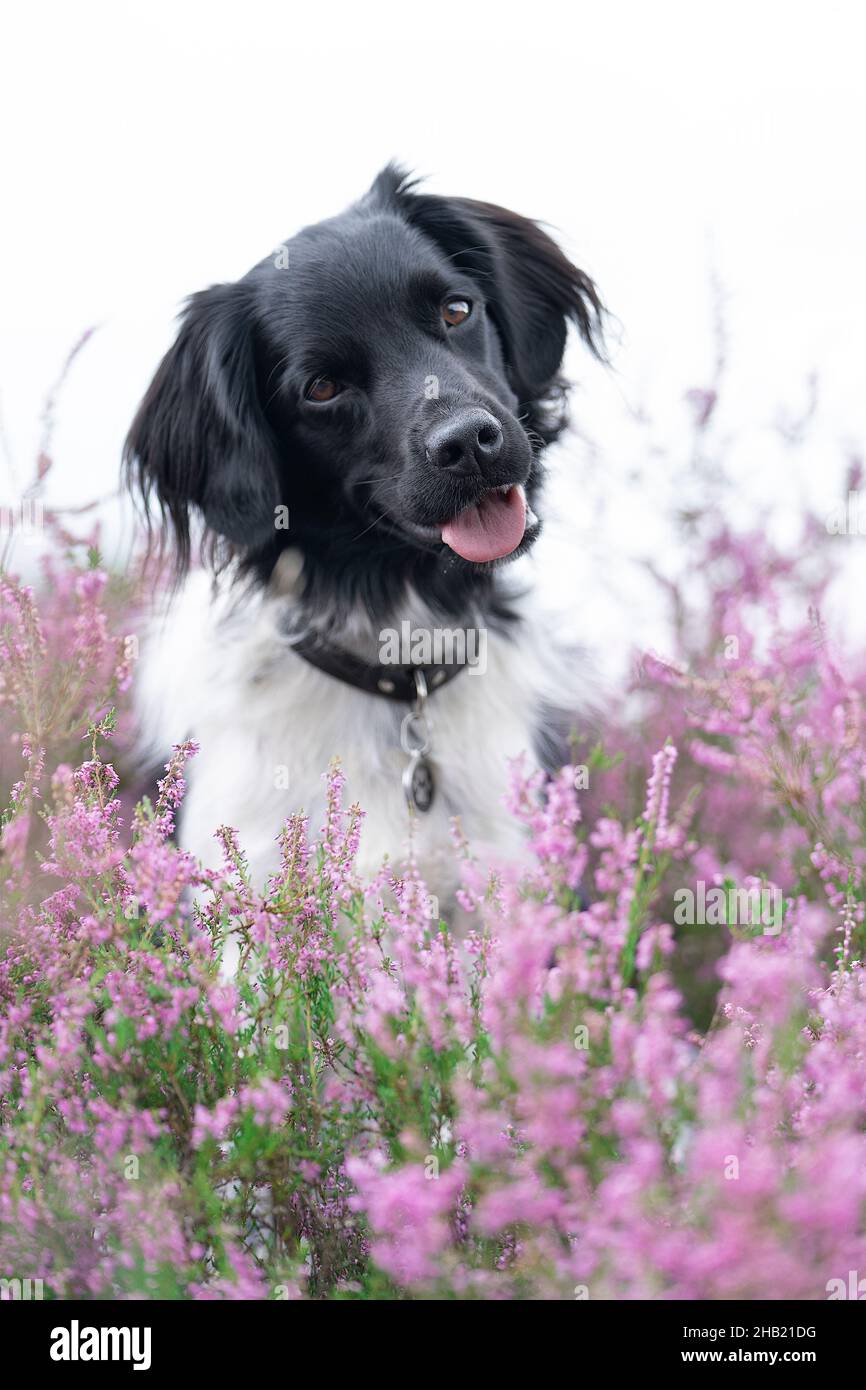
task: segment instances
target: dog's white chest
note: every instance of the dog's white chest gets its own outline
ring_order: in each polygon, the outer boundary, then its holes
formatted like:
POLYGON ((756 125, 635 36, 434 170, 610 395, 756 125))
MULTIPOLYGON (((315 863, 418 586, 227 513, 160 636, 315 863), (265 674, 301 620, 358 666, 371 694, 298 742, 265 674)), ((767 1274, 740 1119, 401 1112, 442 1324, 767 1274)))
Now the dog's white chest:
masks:
POLYGON ((349 802, 357 801, 365 812, 358 865, 364 874, 375 872, 386 855, 399 863, 405 859, 411 835, 415 857, 432 893, 448 896, 455 886, 456 855, 451 844, 451 818, 459 816, 467 837, 486 858, 513 857, 521 852, 522 832, 502 804, 508 790, 510 761, 524 753, 533 767, 532 744, 544 679, 531 645, 495 632, 487 633, 485 670, 467 668, 428 699, 431 742, 429 758, 435 781, 434 801, 427 814, 410 813, 402 783, 408 760, 399 736, 408 705, 362 692, 314 668, 292 651, 281 630, 279 602, 261 597, 233 607, 213 598, 206 577, 194 574, 164 621, 155 626, 144 661, 137 702, 150 755, 165 757, 171 743, 192 736, 201 748, 191 766, 180 832, 182 843, 208 866, 220 862, 214 831, 224 823, 235 828, 259 885, 278 864, 277 836, 288 815, 301 809, 310 816, 311 830, 318 831, 325 815, 325 774, 333 757, 340 758, 349 802))

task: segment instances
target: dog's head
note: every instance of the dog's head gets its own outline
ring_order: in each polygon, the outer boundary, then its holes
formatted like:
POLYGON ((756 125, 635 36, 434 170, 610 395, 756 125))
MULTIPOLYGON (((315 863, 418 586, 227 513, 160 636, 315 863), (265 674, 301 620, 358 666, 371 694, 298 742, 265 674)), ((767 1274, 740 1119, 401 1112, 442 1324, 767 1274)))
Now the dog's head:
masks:
POLYGON ((235 283, 215 286, 191 297, 177 339, 160 366, 129 433, 126 458, 146 496, 154 496, 174 528, 181 565, 189 556, 191 509, 198 509, 208 530, 266 571, 287 543, 310 553, 361 546, 388 552, 390 565, 399 553, 436 562, 456 553, 468 568, 483 568, 530 545, 539 527, 531 506, 537 484, 536 455, 560 425, 551 409, 570 321, 594 349, 601 310, 593 284, 534 222, 492 205, 417 193, 398 170, 388 167, 361 201, 340 216, 305 229, 235 283))

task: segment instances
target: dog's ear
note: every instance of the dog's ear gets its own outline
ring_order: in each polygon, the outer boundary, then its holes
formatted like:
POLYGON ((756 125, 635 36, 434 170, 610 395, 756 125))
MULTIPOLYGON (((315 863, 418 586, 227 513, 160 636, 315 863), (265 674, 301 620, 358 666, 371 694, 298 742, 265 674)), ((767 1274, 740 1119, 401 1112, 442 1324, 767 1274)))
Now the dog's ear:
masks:
POLYGON ((394 192, 401 210, 410 222, 431 237, 457 266, 478 278, 500 335, 513 388, 522 402, 538 401, 555 385, 566 343, 568 322, 572 322, 595 355, 601 357, 603 308, 592 279, 570 262, 554 240, 536 222, 498 206, 473 200, 414 193, 413 186, 405 181, 394 192))
POLYGON ((471 217, 491 238, 493 253, 491 312, 503 338, 506 358, 521 389, 516 394, 534 400, 552 385, 559 371, 566 344, 568 323, 573 323, 593 353, 600 356, 602 307, 594 282, 570 262, 557 244, 536 222, 495 205, 469 200, 459 200, 471 217))
POLYGON ((275 508, 278 502, 278 471, 273 439, 259 400, 249 286, 242 282, 215 286, 190 297, 176 341, 162 361, 141 404, 126 441, 124 453, 127 476, 141 491, 147 507, 155 497, 161 514, 174 528, 178 569, 186 568, 190 553, 190 507, 198 508, 208 529, 246 551, 266 543, 273 535, 275 508))

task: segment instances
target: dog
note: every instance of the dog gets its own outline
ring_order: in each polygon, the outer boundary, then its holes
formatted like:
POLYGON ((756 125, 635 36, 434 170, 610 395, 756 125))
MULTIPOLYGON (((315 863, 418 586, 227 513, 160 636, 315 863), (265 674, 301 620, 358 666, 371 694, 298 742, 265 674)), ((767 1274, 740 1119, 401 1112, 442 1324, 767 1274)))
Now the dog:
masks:
POLYGON ((513 584, 506 566, 530 549, 540 532, 542 456, 566 424, 567 400, 560 370, 570 323, 595 355, 603 355, 603 308, 595 286, 536 222, 492 204, 425 193, 399 167, 388 165, 362 199, 339 215, 302 230, 235 283, 215 285, 190 297, 178 331, 137 412, 124 449, 126 478, 143 499, 150 530, 173 551, 177 585, 167 614, 153 621, 135 693, 144 746, 164 758, 171 743, 190 736, 198 743, 180 826, 180 842, 208 865, 220 862, 214 832, 222 822, 236 828, 254 880, 261 885, 279 864, 277 836, 289 813, 301 809, 320 825, 325 809, 324 769, 339 756, 350 796, 365 809, 358 868, 368 873, 410 851, 429 886, 446 899, 454 890, 453 817, 478 852, 501 862, 522 855, 523 834, 505 806, 511 760, 523 755, 527 771, 556 765, 580 699, 553 635, 534 615, 532 595, 513 584))

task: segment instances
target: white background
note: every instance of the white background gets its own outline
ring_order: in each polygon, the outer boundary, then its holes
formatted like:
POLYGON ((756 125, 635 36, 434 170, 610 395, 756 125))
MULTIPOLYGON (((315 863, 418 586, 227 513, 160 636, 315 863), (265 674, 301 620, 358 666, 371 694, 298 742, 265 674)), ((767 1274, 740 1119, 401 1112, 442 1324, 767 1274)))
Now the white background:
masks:
MULTIPOLYGON (((189 291, 240 274, 300 225, 331 214, 361 194, 383 162, 394 156, 428 177, 430 188, 499 202, 552 224, 577 262, 594 276, 615 318, 611 370, 600 370, 577 348, 569 357, 579 431, 557 452, 547 535, 535 562, 550 589, 566 599, 578 630, 610 658, 630 643, 664 642, 662 616, 639 567, 644 557, 675 566, 677 553, 668 515, 677 496, 690 416, 683 392, 711 381, 715 356, 713 276, 722 285, 728 348, 718 436, 731 438, 729 503, 745 525, 770 506, 771 526, 790 539, 801 493, 824 513, 834 506, 847 456, 862 451, 865 433, 866 259, 864 252, 864 37, 857 3, 702 2, 530 4, 248 3, 40 3, 5 12, 0 89, 5 146, 0 293, 1 501, 11 501, 31 476, 42 402, 75 339, 91 324, 100 328, 74 365, 60 400, 48 499, 71 505, 114 491, 123 433, 189 291), (819 398, 808 443, 783 450, 777 425, 804 412, 815 371, 819 398)), ((109 507, 105 550, 121 559, 133 536, 128 512, 109 507)), ((18 543, 14 563, 27 570, 33 544, 18 543)), ((851 543, 849 556, 862 588, 864 561, 851 543)))

